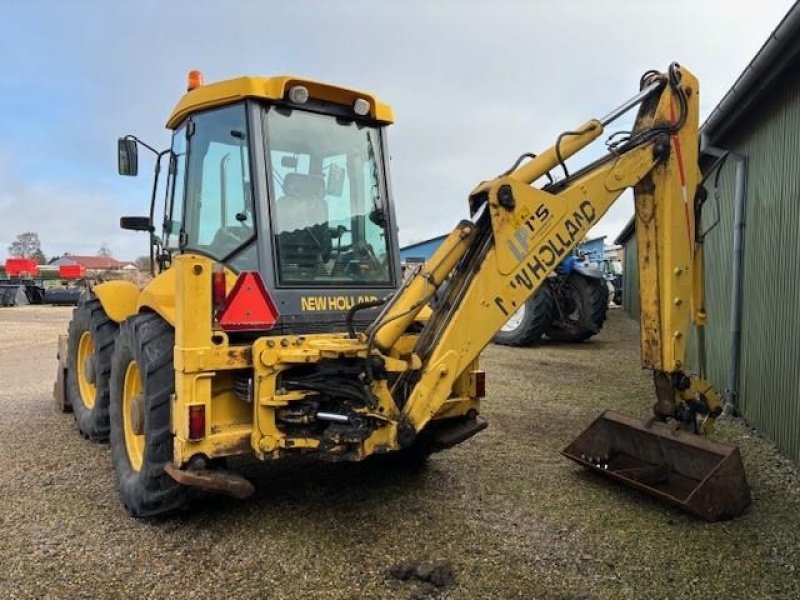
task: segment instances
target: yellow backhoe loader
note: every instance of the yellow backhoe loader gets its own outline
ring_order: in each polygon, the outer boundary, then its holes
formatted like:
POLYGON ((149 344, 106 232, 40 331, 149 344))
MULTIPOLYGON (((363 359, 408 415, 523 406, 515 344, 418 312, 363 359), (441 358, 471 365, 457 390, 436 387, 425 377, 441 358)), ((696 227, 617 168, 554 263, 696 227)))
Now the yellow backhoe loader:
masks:
POLYGON ((371 94, 297 77, 244 77, 205 85, 199 72, 190 72, 189 87, 166 122, 173 132, 171 148, 159 152, 131 135, 118 140, 119 172, 131 176, 138 172, 138 147, 154 152, 156 172, 148 217, 122 217, 121 227, 149 233, 154 279, 142 288, 119 280, 98 285, 83 297, 59 346, 60 363, 55 393, 59 407, 73 409, 79 430, 89 439, 110 441, 118 491, 129 514, 140 517, 166 514, 187 506, 192 488, 246 497, 254 490, 249 480, 226 468, 228 458, 249 454, 266 462, 304 453, 326 459, 356 461, 387 453, 413 461, 463 442, 487 426, 479 415, 486 379, 477 362, 482 349, 627 188, 634 188, 641 288, 641 347, 644 366, 653 370, 657 400, 652 421, 645 423, 607 412, 564 452, 583 465, 712 520, 737 516, 750 501, 738 450, 703 438, 722 409, 712 385, 687 371, 685 356, 690 321, 701 331, 704 322, 698 154, 698 82, 690 72, 673 63, 666 73, 645 72, 638 93, 610 114, 566 131, 541 155, 524 155, 505 173, 481 184, 468 196, 472 219, 460 222, 431 258, 404 282, 401 276, 384 130, 393 120, 392 110, 371 94), (564 161, 599 137, 611 122, 635 107, 638 111, 633 130, 610 140, 610 153, 570 174, 564 161), (162 209, 155 210, 162 161, 168 168, 162 209), (565 176, 557 180, 548 175, 561 167, 565 176))

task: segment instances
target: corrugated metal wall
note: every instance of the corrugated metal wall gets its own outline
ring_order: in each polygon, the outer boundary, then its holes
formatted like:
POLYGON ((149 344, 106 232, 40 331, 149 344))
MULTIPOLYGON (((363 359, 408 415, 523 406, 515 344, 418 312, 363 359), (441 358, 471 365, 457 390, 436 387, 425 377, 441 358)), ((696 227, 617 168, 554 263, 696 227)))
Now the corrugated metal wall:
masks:
POLYGON ((781 83, 757 109, 749 123, 739 128, 727 143, 736 150, 749 156, 745 244, 744 297, 742 331, 742 358, 740 376, 740 407, 747 420, 776 442, 779 448, 796 461, 800 461, 800 308, 800 71, 796 69, 782 78, 781 83))
POLYGON ((638 261, 636 238, 634 234, 625 242, 624 247, 623 286, 623 307, 630 315, 634 319, 638 320, 640 308, 639 287, 637 259, 638 261))
MULTIPOLYGON (((734 208, 734 178, 735 166, 733 160, 728 160, 723 166, 720 174, 718 190, 719 202, 715 201, 713 195, 714 174, 711 175, 706 185, 709 195, 709 199, 704 208, 703 218, 706 235, 704 244, 705 258, 705 288, 707 321, 706 328, 706 375, 721 393, 725 393, 730 360, 730 325, 732 282, 732 257, 734 208), (719 218, 718 225, 712 225, 719 218)), ((687 360, 697 372, 696 355, 696 338, 692 327, 687 360)))

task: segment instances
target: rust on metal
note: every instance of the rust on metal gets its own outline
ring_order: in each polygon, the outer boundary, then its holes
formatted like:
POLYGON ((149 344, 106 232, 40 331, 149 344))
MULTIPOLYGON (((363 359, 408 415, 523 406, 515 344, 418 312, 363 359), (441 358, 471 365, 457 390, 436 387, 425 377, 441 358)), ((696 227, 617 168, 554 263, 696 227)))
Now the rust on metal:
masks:
POLYGON ((229 495, 239 499, 249 498, 255 491, 254 486, 242 476, 232 472, 220 470, 196 469, 182 470, 169 463, 164 468, 165 472, 176 481, 182 485, 201 489, 211 492, 229 495))
MULTIPOLYGON (((214 456, 248 455, 252 453, 251 438, 249 433, 241 435, 234 439, 228 438, 218 443, 214 442, 214 456)), ((212 426, 212 433, 215 431, 212 426)))
POLYGON ((656 370, 653 375, 656 397, 656 402, 653 407, 654 414, 662 418, 673 416, 675 411, 675 391, 670 376, 670 374, 662 371, 656 370))
POLYGON ((715 442, 699 435, 655 421, 643 422, 630 416, 607 410, 599 417, 562 452, 564 456, 594 471, 710 521, 731 519, 741 514, 752 501, 749 488, 738 448, 733 445, 715 442))

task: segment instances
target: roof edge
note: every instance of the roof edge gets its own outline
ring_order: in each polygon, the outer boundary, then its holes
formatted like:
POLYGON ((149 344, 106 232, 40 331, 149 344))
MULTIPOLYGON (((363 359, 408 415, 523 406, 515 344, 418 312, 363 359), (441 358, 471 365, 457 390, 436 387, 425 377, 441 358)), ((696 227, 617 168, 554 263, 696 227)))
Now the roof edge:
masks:
POLYGON ((789 10, 714 109, 702 125, 701 130, 703 145, 711 144, 733 125, 736 119, 748 110, 759 93, 769 84, 776 73, 783 70, 788 62, 792 60, 800 49, 797 43, 800 30, 800 2, 796 2, 789 10), (790 56, 782 56, 787 48, 791 48, 793 43, 796 47, 790 56))
POLYGON ((624 245, 635 233, 635 216, 634 214, 623 228, 613 242, 618 245, 624 245))
POLYGON ((403 251, 417 247, 428 243, 446 238, 448 234, 444 234, 416 242, 398 248, 403 251))

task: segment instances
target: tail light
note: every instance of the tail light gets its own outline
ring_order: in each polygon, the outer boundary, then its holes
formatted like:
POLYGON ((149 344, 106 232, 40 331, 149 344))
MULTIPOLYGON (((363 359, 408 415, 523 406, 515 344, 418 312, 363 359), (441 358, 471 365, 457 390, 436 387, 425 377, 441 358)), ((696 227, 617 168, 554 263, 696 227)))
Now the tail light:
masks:
POLYGON ((188 439, 191 441, 196 441, 202 439, 205 435, 205 405, 191 405, 188 407, 189 411, 189 432, 188 439))
POLYGON ((272 298, 266 289, 259 273, 255 272, 241 272, 232 290, 224 301, 224 306, 219 314, 218 321, 221 328, 226 331, 260 331, 272 329, 277 321, 279 312, 272 298))

